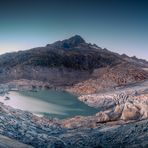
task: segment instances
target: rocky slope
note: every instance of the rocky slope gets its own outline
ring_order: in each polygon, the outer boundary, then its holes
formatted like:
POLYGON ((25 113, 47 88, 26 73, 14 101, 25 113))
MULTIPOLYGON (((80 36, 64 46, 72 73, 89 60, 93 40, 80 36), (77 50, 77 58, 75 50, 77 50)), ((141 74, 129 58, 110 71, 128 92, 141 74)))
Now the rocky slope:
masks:
POLYGON ((112 67, 108 67, 96 69, 93 72, 90 78, 79 83, 75 84, 67 89, 69 91, 79 95, 84 94, 88 94, 97 93, 101 91, 106 89, 115 88, 118 86, 123 86, 130 83, 138 82, 142 80, 146 80, 148 77, 148 72, 145 71, 128 63, 124 62, 126 63, 118 64, 117 65, 112 67))
POLYGON ((103 112, 100 112, 96 115, 101 116, 102 114, 107 118, 105 119, 109 121, 116 120, 136 120, 147 119, 148 117, 148 81, 144 81, 144 82, 137 83, 122 87, 117 87, 117 88, 113 90, 113 89, 95 94, 85 95, 80 96, 79 99, 89 105, 100 109, 105 111, 103 112))
POLYGON ((125 54, 120 55, 124 58, 123 59, 129 62, 130 62, 136 66, 140 66, 144 68, 148 68, 148 61, 147 61, 143 59, 138 59, 136 56, 130 57, 125 54))

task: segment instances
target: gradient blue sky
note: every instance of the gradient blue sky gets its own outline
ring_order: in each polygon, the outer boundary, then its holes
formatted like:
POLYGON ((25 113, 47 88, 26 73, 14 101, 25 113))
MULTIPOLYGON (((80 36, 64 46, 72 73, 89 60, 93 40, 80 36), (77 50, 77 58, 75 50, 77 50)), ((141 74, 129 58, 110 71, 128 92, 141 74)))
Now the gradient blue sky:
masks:
POLYGON ((44 46, 49 43, 67 38, 73 35, 78 34, 82 36, 87 42, 95 43, 99 46, 120 53, 125 53, 131 56, 135 55, 138 57, 143 58, 148 60, 148 0, 81 0, 0 0, 0 54, 7 52, 22 50, 40 46, 44 46))

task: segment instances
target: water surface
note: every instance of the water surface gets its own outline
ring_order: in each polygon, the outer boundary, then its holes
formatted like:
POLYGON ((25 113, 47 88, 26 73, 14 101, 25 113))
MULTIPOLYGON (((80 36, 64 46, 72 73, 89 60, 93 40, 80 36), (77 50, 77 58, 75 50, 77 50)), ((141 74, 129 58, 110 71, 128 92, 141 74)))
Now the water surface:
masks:
POLYGON ((93 115, 98 112, 98 110, 94 108, 88 106, 82 102, 78 100, 76 96, 73 95, 66 92, 49 90, 38 90, 37 92, 31 91, 24 91, 20 92, 16 91, 11 91, 7 94, 4 96, 0 96, 0 102, 2 102, 6 105, 8 105, 14 108, 15 108, 32 112, 33 113, 38 115, 45 116, 53 118, 59 118, 63 119, 64 118, 68 118, 73 117, 77 115, 81 115, 86 116, 93 115))

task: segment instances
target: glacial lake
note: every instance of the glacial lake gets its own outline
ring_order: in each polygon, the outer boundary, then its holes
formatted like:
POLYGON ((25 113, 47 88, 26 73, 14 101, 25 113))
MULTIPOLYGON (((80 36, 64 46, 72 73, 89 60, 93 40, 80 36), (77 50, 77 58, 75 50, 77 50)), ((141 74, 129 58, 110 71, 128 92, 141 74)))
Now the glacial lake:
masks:
POLYGON ((98 112, 98 110, 94 108, 88 106, 84 103, 78 100, 77 97, 69 93, 60 91, 48 90, 39 90, 37 91, 20 91, 22 92, 16 91, 11 91, 7 94, 3 96, 0 96, 0 102, 2 102, 6 105, 8 105, 14 108, 15 108, 32 112, 33 113, 40 116, 45 116, 51 118, 58 118, 60 119, 69 118, 80 115, 86 116, 93 115, 98 112))

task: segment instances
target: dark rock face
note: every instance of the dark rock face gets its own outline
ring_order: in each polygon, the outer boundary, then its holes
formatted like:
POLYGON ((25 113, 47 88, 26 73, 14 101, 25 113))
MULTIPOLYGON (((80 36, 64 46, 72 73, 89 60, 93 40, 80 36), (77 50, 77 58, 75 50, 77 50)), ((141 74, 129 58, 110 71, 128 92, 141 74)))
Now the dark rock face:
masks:
POLYGON ((62 48, 66 49, 75 47, 80 45, 81 44, 85 44, 86 43, 84 39, 80 36, 78 35, 76 35, 68 39, 62 41, 58 41, 52 44, 48 44, 47 47, 62 48))
POLYGON ((26 51, 21 51, 19 52, 2 55, 0 58, 0 68, 5 67, 8 69, 10 69, 19 65, 23 66, 30 65, 34 66, 51 67, 63 67, 70 68, 76 70, 91 70, 97 68, 104 67, 110 65, 114 65, 122 61, 121 60, 121 59, 116 56, 116 55, 105 52, 99 50, 99 51, 94 48, 90 47, 89 44, 85 43, 80 37, 73 37, 68 40, 60 41, 46 47, 42 47, 33 49, 26 51))

